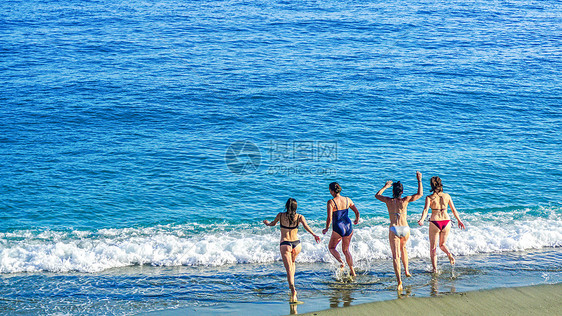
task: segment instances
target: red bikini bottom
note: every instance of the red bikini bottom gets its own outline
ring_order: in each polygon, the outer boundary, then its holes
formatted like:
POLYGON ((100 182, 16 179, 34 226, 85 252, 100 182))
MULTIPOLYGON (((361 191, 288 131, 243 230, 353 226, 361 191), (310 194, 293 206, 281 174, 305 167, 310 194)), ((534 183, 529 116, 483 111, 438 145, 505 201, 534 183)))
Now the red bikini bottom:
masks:
POLYGON ((441 231, 449 224, 450 220, 441 220, 437 221, 429 221, 432 223, 441 231))

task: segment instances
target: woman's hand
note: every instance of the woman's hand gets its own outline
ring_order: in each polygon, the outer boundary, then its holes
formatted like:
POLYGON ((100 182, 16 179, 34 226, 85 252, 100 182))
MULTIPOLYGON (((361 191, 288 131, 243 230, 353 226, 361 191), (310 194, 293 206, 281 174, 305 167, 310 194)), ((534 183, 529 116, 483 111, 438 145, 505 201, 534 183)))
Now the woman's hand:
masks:
POLYGON ((422 180, 422 173, 418 171, 416 172, 417 180, 420 181, 422 180))
POLYGON ((354 222, 354 225, 358 225, 359 223, 359 218, 356 218, 354 222))
POLYGON ((388 180, 385 184, 385 187, 391 187, 393 183, 393 181, 392 180, 388 180))
POLYGON ((321 240, 320 237, 314 234, 315 235, 313 235, 315 240, 316 240, 317 243, 320 243, 321 240))
POLYGON ((324 234, 324 235, 328 232, 328 228, 322 230, 322 234, 324 234))
POLYGON ((268 226, 269 226, 270 222, 267 220, 263 220, 263 223, 268 226))
POLYGON ((418 222, 419 227, 420 226, 423 226, 424 222, 425 221, 420 219, 418 222))
POLYGON ((462 229, 466 229, 466 228, 462 221, 458 220, 458 227, 462 229))

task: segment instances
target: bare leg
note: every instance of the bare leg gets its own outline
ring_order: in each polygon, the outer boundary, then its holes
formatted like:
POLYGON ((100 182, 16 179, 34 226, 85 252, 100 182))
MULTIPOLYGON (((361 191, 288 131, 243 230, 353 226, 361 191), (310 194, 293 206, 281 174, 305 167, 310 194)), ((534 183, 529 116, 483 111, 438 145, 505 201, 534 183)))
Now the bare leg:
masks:
POLYGON ((410 234, 409 234, 402 238, 400 238, 400 243, 401 257, 405 272, 406 277, 411 277, 411 275, 408 268, 408 256, 406 248, 406 244, 409 238, 410 234))
POLYGON ((328 247, 330 252, 340 264, 341 269, 342 268, 344 267, 344 263, 339 253, 336 249, 337 246, 342 238, 338 233, 332 232, 328 247))
POLYGON ((389 241, 393 259, 393 265, 398 284, 397 286, 397 290, 400 291, 402 290, 401 272, 400 263, 400 240, 393 232, 389 231, 389 241))
POLYGON ((437 258, 436 251, 439 232, 438 228, 435 224, 431 223, 429 225, 429 230, 430 252, 430 256, 433 268, 433 273, 437 273, 437 258))
POLYGON ((442 251, 447 255, 452 266, 453 265, 455 264, 455 260, 453 256, 448 249, 445 244, 449 234, 451 225, 450 223, 440 232, 439 237, 439 246, 442 251))
POLYGON ((299 243, 296 248, 293 248, 292 253, 292 258, 293 272, 293 276, 296 271, 296 264, 295 262, 297 257, 300 253, 302 249, 302 247, 299 243))
MULTIPOLYGON (((297 302, 297 294, 296 289, 294 284, 295 266, 293 256, 293 251, 294 251, 290 245, 280 245, 280 250, 283 261, 287 274, 287 279, 291 293, 291 297, 290 302, 297 302)), ((301 247, 299 244, 297 247, 299 252, 301 247)))
POLYGON ((353 233, 349 234, 351 235, 341 238, 343 239, 342 244, 342 251, 345 255, 346 261, 350 269, 350 272, 351 276, 356 276, 353 265, 353 261, 351 253, 349 249, 350 244, 353 233))

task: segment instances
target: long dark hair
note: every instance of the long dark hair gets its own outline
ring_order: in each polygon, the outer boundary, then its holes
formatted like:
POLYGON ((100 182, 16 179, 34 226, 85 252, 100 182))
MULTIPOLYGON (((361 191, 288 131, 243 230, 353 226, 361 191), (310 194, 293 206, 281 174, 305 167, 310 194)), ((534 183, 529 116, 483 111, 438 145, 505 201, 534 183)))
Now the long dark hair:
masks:
POLYGON ((296 214, 297 208, 297 201, 293 198, 289 198, 286 203, 285 206, 287 217, 289 221, 289 226, 293 226, 297 221, 297 212, 296 214))
POLYGON ((403 186, 400 181, 396 182, 395 182, 391 185, 393 185, 393 198, 399 198, 403 192, 403 186))
POLYGON ((430 179, 431 190, 429 191, 432 192, 438 193, 443 191, 443 187, 441 179, 437 176, 435 176, 430 179))

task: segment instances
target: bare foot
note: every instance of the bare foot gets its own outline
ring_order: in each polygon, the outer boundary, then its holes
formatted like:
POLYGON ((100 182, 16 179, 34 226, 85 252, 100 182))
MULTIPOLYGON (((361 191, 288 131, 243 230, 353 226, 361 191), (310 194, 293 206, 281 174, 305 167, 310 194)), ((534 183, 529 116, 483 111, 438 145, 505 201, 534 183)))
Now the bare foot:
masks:
POLYGON ((449 252, 448 257, 450 261, 450 264, 453 265, 455 264, 455 260, 452 254, 450 253, 449 252))
POLYGON ((345 270, 345 264, 343 263, 341 263, 339 272, 342 277, 343 277, 345 270))
POLYGON ((405 272, 406 277, 410 277, 413 275, 408 272, 410 271, 408 271, 405 272))
POLYGON ((398 283, 397 287, 397 291, 402 291, 403 290, 402 283, 401 281, 400 283, 398 283))
POLYGON ((350 275, 354 277, 356 276, 356 274, 353 267, 350 267, 350 275))
POLYGON ((297 292, 295 291, 293 292, 292 292, 290 300, 290 303, 296 303, 297 301, 297 292))

